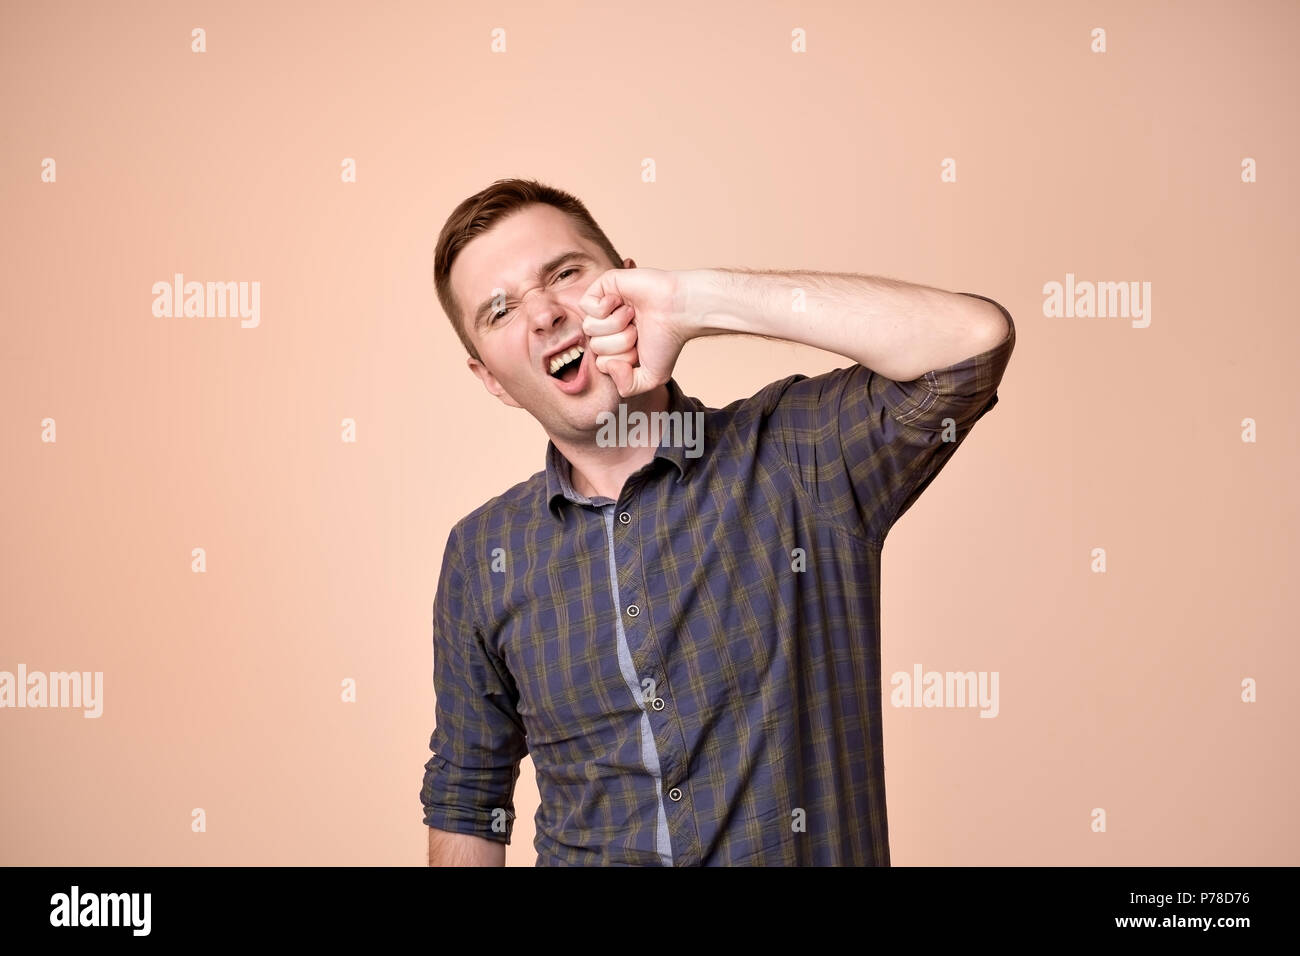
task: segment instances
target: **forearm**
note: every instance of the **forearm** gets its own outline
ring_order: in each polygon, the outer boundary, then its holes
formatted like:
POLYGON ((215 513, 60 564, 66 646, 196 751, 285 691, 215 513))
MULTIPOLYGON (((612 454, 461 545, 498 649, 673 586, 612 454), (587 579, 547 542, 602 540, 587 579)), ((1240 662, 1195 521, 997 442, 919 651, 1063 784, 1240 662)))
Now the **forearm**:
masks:
POLYGON ((430 866, 492 866, 505 867, 505 844, 475 836, 449 832, 429 827, 429 844, 428 853, 430 866))
POLYGON ((818 272, 753 272, 736 270, 704 269, 679 273, 685 293, 683 299, 690 336, 742 333, 763 335, 816 347, 844 356, 895 381, 911 381, 931 370, 945 367, 997 345, 1007 334, 1006 320, 993 304, 965 295, 885 278, 818 272))

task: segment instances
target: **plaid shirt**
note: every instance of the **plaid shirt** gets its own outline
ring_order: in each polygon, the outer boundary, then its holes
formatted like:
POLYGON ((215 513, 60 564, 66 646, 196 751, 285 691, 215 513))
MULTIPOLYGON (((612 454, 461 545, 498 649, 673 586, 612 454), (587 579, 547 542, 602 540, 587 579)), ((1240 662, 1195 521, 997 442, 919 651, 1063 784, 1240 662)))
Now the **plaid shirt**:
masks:
POLYGON ((995 348, 901 384, 857 364, 811 377, 793 374, 719 410, 707 408, 669 380, 670 410, 705 413, 703 455, 691 457, 689 442, 661 443, 654 460, 628 478, 616 502, 575 493, 566 459, 548 442, 546 468, 460 519, 447 539, 433 612, 435 723, 421 794, 426 826, 509 843, 514 820, 513 795, 522 756, 532 753, 541 800, 536 819, 537 865, 888 865, 879 627, 881 550, 886 533, 936 476, 979 418, 992 408, 1016 338, 1011 316, 999 305, 1008 323, 1007 337, 995 348))

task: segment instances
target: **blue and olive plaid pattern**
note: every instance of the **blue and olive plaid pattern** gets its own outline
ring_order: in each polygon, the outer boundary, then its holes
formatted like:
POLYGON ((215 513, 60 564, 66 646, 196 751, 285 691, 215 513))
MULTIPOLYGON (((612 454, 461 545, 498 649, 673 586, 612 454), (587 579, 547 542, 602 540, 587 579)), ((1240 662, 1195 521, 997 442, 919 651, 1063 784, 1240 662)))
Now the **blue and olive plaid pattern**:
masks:
POLYGON ((956 451, 976 421, 992 408, 1016 338, 1011 316, 996 302, 1009 327, 1001 345, 907 383, 891 381, 857 364, 815 376, 791 375, 721 409, 710 409, 668 382, 672 411, 705 413, 703 455, 661 443, 652 462, 629 478, 616 503, 575 494, 566 461, 549 442, 545 468, 462 518, 449 534, 433 609, 435 721, 421 794, 426 826, 509 843, 514 820, 513 795, 522 756, 532 753, 542 800, 536 818, 537 865, 888 865, 880 652, 880 560, 884 537, 956 451))

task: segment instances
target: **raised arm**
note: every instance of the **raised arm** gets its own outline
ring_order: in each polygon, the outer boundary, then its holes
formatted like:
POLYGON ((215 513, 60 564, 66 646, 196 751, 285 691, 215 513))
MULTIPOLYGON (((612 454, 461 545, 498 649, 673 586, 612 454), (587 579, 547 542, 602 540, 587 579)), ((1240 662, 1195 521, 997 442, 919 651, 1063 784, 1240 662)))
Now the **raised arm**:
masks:
POLYGON ((634 268, 607 270, 592 284, 579 302, 597 369, 611 376, 623 398, 649 391, 666 382, 685 343, 697 337, 725 334, 751 334, 813 346, 843 356, 888 379, 903 383, 993 348, 1007 339, 1010 330, 999 306, 983 298, 890 279, 853 274, 705 269, 674 271, 634 268))
POLYGON ((693 318, 695 336, 734 333, 757 334, 808 345, 842 355, 894 381, 907 382, 991 348, 1007 337, 1007 324, 997 306, 977 298, 902 281, 861 275, 814 272, 758 272, 706 269, 679 273, 686 313, 693 318))

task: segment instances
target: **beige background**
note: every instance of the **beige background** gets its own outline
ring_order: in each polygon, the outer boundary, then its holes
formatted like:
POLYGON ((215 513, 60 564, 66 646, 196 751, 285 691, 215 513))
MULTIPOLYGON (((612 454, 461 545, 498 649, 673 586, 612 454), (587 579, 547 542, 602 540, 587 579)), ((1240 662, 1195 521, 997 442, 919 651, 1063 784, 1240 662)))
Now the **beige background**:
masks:
MULTIPOLYGON (((889 538, 883 555, 884 670, 998 670, 1001 714, 884 708, 891 844, 895 864, 1300 864, 1295 804, 1297 506, 1296 354, 1298 7, 1293 3, 654 3, 641 4, 184 3, 5 5, 0 21, 4 212, 0 419, 3 472, 0 669, 104 671, 104 716, 65 710, 0 710, 0 862, 8 864, 423 864, 426 846, 418 795, 433 720, 431 606, 445 537, 457 518, 543 466, 544 434, 527 414, 500 406, 472 376, 431 288, 432 242, 455 203, 501 176, 535 177, 579 194, 623 254, 655 268, 798 268, 878 274, 999 299, 1017 319, 1018 345, 994 410, 889 538), (153 317, 151 284, 177 272, 197 281, 261 281, 261 326, 242 330, 237 319, 153 317), (1070 272, 1082 280, 1152 282, 1152 320, 1044 317, 1042 286, 1070 272), (1107 549, 1108 573, 1090 572, 1091 548, 1107 549), (957 160, 958 183, 939 182, 943 158, 957 160), (207 53, 190 52, 192 28, 207 29, 207 53), (1241 182, 1242 158, 1258 161, 1258 183, 1241 182), (507 53, 490 53, 492 28, 506 29, 507 53), (1241 442, 1244 417, 1258 421, 1258 443, 1241 442), (1107 833, 1091 832, 1092 808, 1106 808, 1107 833), (1259 681, 1258 703, 1240 701, 1246 677, 1259 681), (207 573, 190 571, 194 547, 207 549, 207 573), (339 701, 344 678, 357 680, 357 703, 339 701), (807 53, 790 52, 793 29, 807 30, 807 53), (342 419, 357 420, 357 443, 341 442, 342 419), (57 443, 41 442, 43 418, 57 420, 57 443), (45 157, 57 160, 57 183, 40 182, 45 157), (358 182, 339 181, 346 157, 357 160, 358 182), (1107 53, 1090 51, 1095 27, 1106 29, 1107 53), (644 157, 656 160, 657 182, 640 181, 644 157), (207 832, 191 832, 193 808, 207 812, 207 832)), ((844 361, 803 347, 730 337, 688 344, 675 373, 688 393, 719 406, 793 372, 820 373, 844 361)), ((524 764, 510 864, 531 865, 536 785, 524 764)))

